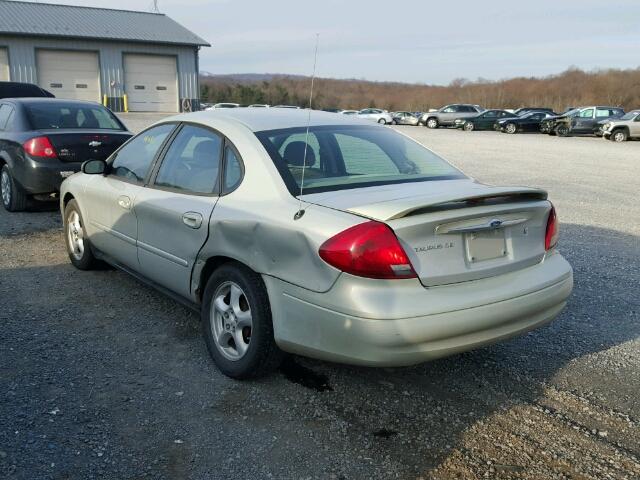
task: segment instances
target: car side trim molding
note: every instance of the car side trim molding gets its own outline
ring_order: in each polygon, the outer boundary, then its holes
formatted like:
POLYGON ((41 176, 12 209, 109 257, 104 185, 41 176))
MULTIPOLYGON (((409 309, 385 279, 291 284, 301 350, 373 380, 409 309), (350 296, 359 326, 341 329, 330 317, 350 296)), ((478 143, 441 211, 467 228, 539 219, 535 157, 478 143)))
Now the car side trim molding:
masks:
POLYGON ((137 245, 138 247, 151 253, 159 256, 174 263, 184 267, 188 267, 189 265, 188 261, 169 253, 165 251, 152 246, 138 240, 137 245))
POLYGON ((91 220, 91 225, 120 239, 136 247, 136 241, 135 239, 124 234, 116 231, 95 221, 91 220))

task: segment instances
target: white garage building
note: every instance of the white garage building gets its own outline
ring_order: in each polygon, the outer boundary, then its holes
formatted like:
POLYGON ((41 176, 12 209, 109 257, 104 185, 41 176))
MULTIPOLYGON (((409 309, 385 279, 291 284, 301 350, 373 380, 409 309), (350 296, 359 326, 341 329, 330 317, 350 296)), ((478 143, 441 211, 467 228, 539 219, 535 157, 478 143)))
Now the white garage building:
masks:
POLYGON ((199 107, 198 54, 201 47, 211 45, 164 14, 37 3, 0 0, 0 81, 34 82, 59 98, 79 99, 106 103, 113 111, 170 112, 194 110, 199 107))

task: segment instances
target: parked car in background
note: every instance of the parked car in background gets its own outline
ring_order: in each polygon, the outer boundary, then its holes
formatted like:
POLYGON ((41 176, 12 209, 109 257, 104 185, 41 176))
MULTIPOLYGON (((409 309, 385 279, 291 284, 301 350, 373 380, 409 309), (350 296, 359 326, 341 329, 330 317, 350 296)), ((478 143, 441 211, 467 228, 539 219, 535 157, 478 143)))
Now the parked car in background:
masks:
POLYGON ((500 119, 514 116, 514 114, 505 110, 497 109, 491 109, 467 118, 459 118, 454 121, 454 126, 465 131, 484 130, 492 130, 496 121, 500 119))
POLYGON ((9 211, 18 211, 26 209, 29 198, 45 200, 58 191, 61 183, 65 178, 80 170, 81 163, 90 159, 105 159, 132 135, 111 111, 97 103, 49 98, 0 99, 0 191, 4 208, 9 211))
POLYGON ((289 105, 276 105, 270 108, 276 108, 293 109, 300 109, 300 107, 299 106, 289 105))
POLYGON ((227 108, 239 108, 241 104, 225 102, 223 103, 218 103, 214 104, 210 107, 209 107, 204 110, 211 110, 227 108))
POLYGON ((418 125, 419 121, 419 117, 415 116, 413 113, 404 111, 394 112, 392 116, 392 124, 397 125, 410 125, 414 126, 418 125))
POLYGON ((545 192, 536 188, 487 186, 469 178, 427 148, 392 129, 368 124, 354 118, 321 112, 233 109, 179 115, 165 119, 136 136, 107 159, 84 163, 82 174, 72 176, 63 183, 60 202, 67 253, 74 267, 87 271, 101 258, 181 300, 200 313, 205 340, 214 362, 224 374, 238 379, 263 375, 279 367, 284 351, 344 363, 373 366, 406 366, 469 350, 517 336, 551 322, 565 306, 573 285, 572 268, 556 249, 559 219, 545 192))
POLYGON ((601 135, 605 138, 617 142, 623 142, 635 138, 640 138, 640 110, 633 110, 618 118, 613 118, 606 121, 602 127, 601 135))
POLYGON ((16 82, 0 81, 0 99, 7 98, 43 97, 56 98, 53 94, 46 90, 34 84, 28 83, 16 82))
POLYGON ((361 118, 374 121, 381 124, 391 124, 393 120, 392 116, 386 110, 373 108, 367 108, 359 111, 357 115, 361 118))
POLYGON ((346 115, 356 115, 360 112, 357 110, 343 110, 339 113, 346 115))
POLYGON ((442 107, 441 109, 423 114, 420 122, 429 128, 434 129, 443 126, 453 126, 456 119, 472 117, 484 111, 484 109, 478 105, 462 104, 453 104, 442 107))
POLYGON ((338 113, 342 112, 342 109, 336 108, 325 108, 321 110, 326 112, 333 113, 338 113))
POLYGON ((562 115, 551 117, 542 121, 541 127, 545 132, 552 135, 565 136, 579 134, 596 134, 600 127, 598 122, 612 118, 618 118, 624 115, 624 111, 622 108, 609 106, 587 106, 572 110, 562 115))
POLYGON ((513 112, 517 115, 520 116, 533 111, 539 112, 543 112, 547 113, 551 115, 556 115, 558 114, 553 111, 553 109, 544 107, 540 108, 536 107, 525 107, 517 109, 513 112))
POLYGON ((518 116, 512 116, 508 118, 498 120, 493 127, 497 130, 506 133, 513 134, 521 132, 540 132, 540 126, 542 121, 546 119, 555 116, 545 111, 530 111, 518 116))
POLYGON ((247 108, 269 108, 269 105, 267 104, 252 104, 247 106, 249 107, 247 108))

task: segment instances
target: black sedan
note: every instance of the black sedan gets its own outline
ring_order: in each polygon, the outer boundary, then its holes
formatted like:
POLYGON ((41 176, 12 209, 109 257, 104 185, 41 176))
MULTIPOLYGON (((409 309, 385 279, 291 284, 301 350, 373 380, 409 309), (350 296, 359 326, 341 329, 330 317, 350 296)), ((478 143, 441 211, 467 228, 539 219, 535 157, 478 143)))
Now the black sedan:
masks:
POLYGON ((511 134, 514 134, 520 132, 540 132, 540 126, 542 121, 553 116, 553 115, 545 111, 533 111, 524 114, 518 117, 514 117, 501 120, 496 123, 494 128, 499 131, 511 134))
POLYGON ((44 200, 55 197, 64 178, 80 170, 81 164, 88 159, 105 159, 132 135, 111 111, 97 103, 46 98, 14 98, 0 100, 0 192, 4 208, 9 211, 18 211, 26 208, 29 199, 44 200))
POLYGON ((454 122, 454 127, 463 129, 464 131, 485 130, 490 130, 494 128, 494 125, 498 120, 511 117, 515 114, 504 110, 494 109, 483 111, 483 112, 471 117, 456 119, 454 122))

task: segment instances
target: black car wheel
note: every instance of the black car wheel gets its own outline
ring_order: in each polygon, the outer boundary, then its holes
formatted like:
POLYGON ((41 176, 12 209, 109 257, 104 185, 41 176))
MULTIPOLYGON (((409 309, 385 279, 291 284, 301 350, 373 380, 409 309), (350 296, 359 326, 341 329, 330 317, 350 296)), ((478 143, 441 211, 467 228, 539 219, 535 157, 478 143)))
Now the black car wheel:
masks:
POLYGON ((395 120, 396 119, 392 120, 391 124, 393 125, 397 125, 399 123, 395 120))
POLYGON ((569 135, 569 128, 565 125, 559 125, 555 127, 555 133, 556 135, 561 137, 565 137, 569 135))
POLYGON ((203 296, 201 315, 203 331, 209 352, 220 371, 229 377, 240 379, 262 376, 276 369, 280 364, 284 355, 275 342, 269 298, 261 276, 244 266, 234 263, 227 263, 215 270, 208 281, 203 296))
POLYGON ((505 127, 505 129, 506 133, 513 134, 515 134, 517 131, 517 127, 516 125, 512 123, 508 123, 505 127))
POLYGON ((7 164, 2 167, 0 175, 0 194, 3 206, 7 211, 14 212, 21 211, 26 209, 28 199, 27 195, 19 184, 15 181, 7 164))

